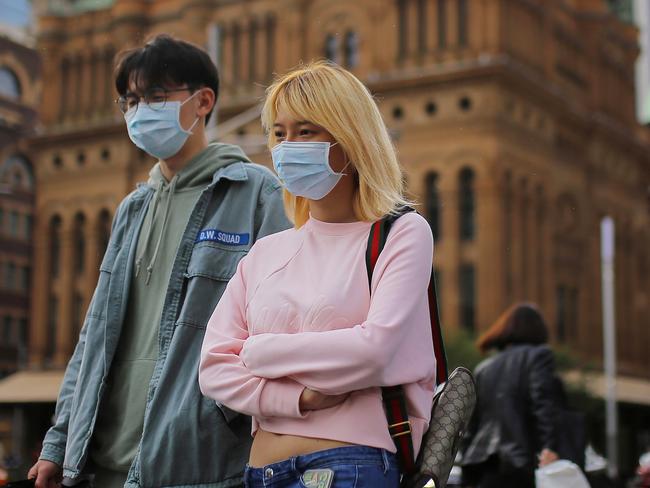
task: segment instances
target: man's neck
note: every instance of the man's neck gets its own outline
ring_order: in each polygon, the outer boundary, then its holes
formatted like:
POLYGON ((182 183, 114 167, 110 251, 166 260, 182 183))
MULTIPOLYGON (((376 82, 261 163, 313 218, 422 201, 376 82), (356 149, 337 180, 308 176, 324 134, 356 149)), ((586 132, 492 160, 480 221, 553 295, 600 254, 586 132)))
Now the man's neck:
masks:
POLYGON ((165 160, 160 160, 160 166, 163 176, 169 181, 189 163, 193 158, 204 150, 208 145, 207 139, 204 133, 197 133, 190 137, 180 151, 173 156, 165 160))

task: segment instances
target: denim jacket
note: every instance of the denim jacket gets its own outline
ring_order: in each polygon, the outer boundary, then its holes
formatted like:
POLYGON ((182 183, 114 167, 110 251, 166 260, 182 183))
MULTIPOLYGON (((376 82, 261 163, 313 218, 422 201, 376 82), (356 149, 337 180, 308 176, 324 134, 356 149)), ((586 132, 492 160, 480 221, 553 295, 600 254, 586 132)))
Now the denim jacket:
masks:
MULTIPOLYGON (((173 265, 159 328, 159 355, 148 389, 143 432, 136 457, 129 471, 125 487, 228 487, 240 485, 251 442, 249 418, 234 412, 201 395, 197 379, 200 350, 207 322, 239 261, 258 238, 290 227, 282 206, 281 188, 276 178, 264 167, 249 163, 237 162, 218 169, 193 208, 173 265)), ((74 480, 84 472, 95 422, 124 321, 136 246, 141 226, 154 190, 150 185, 142 184, 120 204, 114 219, 110 239, 101 265, 99 278, 75 350, 67 367, 57 404, 55 424, 46 435, 40 457, 63 466, 63 475, 74 480)))

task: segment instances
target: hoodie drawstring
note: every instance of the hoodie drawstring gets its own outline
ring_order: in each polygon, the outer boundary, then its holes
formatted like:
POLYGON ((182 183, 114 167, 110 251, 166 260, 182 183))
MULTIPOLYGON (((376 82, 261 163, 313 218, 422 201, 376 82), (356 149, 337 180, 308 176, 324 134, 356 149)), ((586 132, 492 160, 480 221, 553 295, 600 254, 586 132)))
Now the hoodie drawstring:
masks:
POLYGON ((157 186, 154 194, 154 198, 153 207, 151 213, 151 218, 148 223, 148 228, 141 231, 145 233, 144 235, 145 241, 142 246, 142 249, 140 253, 136 258, 136 265, 135 276, 138 277, 140 272, 142 261, 148 247, 151 235, 151 231, 154 223, 164 184, 163 181, 160 181, 157 186))
POLYGON ((145 281, 145 285, 148 285, 150 280, 153 269, 158 256, 159 251, 168 219, 170 211, 172 199, 175 192, 176 185, 178 180, 178 175, 175 175, 172 180, 169 186, 169 192, 164 211, 163 221, 153 255, 147 267, 147 276, 145 281))

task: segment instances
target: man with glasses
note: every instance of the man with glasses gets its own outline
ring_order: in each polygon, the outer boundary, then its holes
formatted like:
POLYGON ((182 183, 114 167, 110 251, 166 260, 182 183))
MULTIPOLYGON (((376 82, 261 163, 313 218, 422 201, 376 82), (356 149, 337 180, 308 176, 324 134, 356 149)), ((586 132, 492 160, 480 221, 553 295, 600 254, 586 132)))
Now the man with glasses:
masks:
POLYGON ((280 184, 267 169, 251 163, 238 146, 207 143, 205 125, 213 111, 219 88, 217 69, 203 50, 186 42, 160 34, 142 47, 122 53, 116 71, 117 104, 123 113, 130 139, 136 146, 159 160, 150 172, 149 180, 124 199, 116 212, 109 243, 100 268, 100 276, 74 353, 68 365, 58 401, 54 426, 46 433, 40 459, 30 472, 38 488, 54 487, 59 481, 72 486, 93 478, 96 487, 229 487, 239 485, 250 444, 250 420, 201 395, 197 379, 200 350, 207 321, 241 258, 258 238, 290 227, 282 207, 280 184))

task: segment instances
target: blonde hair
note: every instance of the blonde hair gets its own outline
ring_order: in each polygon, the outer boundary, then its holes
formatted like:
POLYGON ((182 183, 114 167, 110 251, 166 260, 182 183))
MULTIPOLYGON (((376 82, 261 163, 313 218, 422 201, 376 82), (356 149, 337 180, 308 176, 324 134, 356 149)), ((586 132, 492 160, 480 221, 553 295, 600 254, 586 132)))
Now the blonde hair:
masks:
MULTIPOLYGON (((267 90, 261 118, 263 127, 268 133, 268 141, 270 149, 277 144, 273 128, 279 109, 286 110, 295 120, 306 120, 327 130, 340 145, 358 174, 353 206, 354 215, 361 221, 375 221, 403 206, 411 204, 404 197, 404 180, 389 134, 376 104, 368 89, 351 73, 330 62, 318 61, 294 69, 277 79, 267 90)), ((297 228, 301 227, 309 218, 309 201, 305 198, 293 195, 284 190, 284 204, 287 215, 297 228)))

